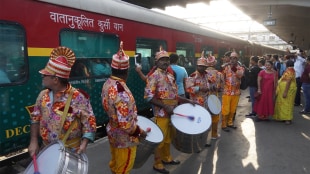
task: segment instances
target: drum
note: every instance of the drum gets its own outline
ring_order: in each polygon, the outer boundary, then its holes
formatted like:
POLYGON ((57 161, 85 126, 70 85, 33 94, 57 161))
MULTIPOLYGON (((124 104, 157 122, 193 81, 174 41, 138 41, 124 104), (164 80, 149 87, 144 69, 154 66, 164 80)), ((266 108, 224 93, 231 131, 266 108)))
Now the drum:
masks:
POLYGON ((208 96, 207 95, 205 103, 206 107, 207 109, 208 107, 208 111, 211 112, 212 115, 216 115, 220 114, 221 110, 221 102, 217 96, 212 94, 208 96))
POLYGON ((176 149, 180 151, 185 153, 189 153, 198 152, 202 150, 205 145, 207 138, 208 134, 208 130, 211 124, 211 116, 207 110, 203 107, 199 105, 192 106, 194 105, 187 103, 178 106, 174 109, 174 113, 171 117, 171 122, 173 126, 172 129, 172 143, 176 149))
MULTIPOLYGON (((38 154, 37 159, 38 169, 41 174, 87 174, 88 170, 88 159, 85 153, 81 154, 80 155, 71 151, 67 148, 65 148, 62 142, 63 141, 57 141, 53 143, 52 143, 47 146, 38 154)), ((28 165, 28 166, 24 172, 24 174, 34 174, 34 166, 32 162, 28 165)))
POLYGON ((147 137, 144 139, 140 139, 140 142, 138 146, 137 147, 136 157, 133 168, 139 168, 146 162, 149 157, 154 151, 157 146, 163 141, 163 134, 161 130, 154 122, 147 118, 142 116, 138 116, 137 118, 138 120, 137 124, 141 129, 146 130, 147 128, 151 128, 151 131, 147 133, 147 137))

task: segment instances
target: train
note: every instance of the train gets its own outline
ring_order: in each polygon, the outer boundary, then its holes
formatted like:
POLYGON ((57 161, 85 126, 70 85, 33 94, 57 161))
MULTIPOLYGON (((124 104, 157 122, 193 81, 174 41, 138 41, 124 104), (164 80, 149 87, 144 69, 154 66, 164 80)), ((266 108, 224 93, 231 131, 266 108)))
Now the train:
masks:
POLYGON ((58 46, 65 46, 71 48, 75 53, 77 59, 72 69, 69 81, 74 87, 83 89, 89 94, 94 113, 96 117, 98 126, 103 126, 109 121, 101 103, 101 91, 103 83, 108 79, 111 73, 110 65, 112 56, 118 51, 120 42, 123 41, 125 53, 130 57, 129 77, 126 83, 133 93, 139 113, 150 110, 151 106, 143 99, 145 83, 139 77, 135 70, 136 61, 142 65, 142 71, 146 74, 154 65, 154 57, 160 46, 169 53, 177 53, 180 57, 179 64, 185 67, 189 73, 195 71, 196 59, 200 57, 202 50, 217 57, 219 66, 221 62, 221 58, 226 51, 234 49, 239 53, 241 62, 248 64, 250 55, 261 55, 270 53, 283 54, 284 51, 251 42, 216 31, 173 17, 118 0, 30 0, 1 0, 0 11, 0 113, 0 156, 8 156, 26 148, 29 144, 30 118, 25 107, 34 104, 37 96, 42 88, 42 80, 38 71, 46 65, 52 49, 58 46), (5 72, 7 79, 2 76, 5 72), (140 56, 136 58, 138 52, 140 56))

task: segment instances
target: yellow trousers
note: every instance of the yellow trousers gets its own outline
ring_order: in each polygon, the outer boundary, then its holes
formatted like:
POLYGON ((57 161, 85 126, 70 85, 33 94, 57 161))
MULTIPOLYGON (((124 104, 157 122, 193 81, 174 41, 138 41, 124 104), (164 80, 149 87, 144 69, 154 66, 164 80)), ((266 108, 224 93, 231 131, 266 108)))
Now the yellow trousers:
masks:
POLYGON ((217 138, 218 136, 218 130, 217 132, 218 129, 219 115, 212 115, 212 121, 211 130, 212 134, 210 135, 214 138, 217 138))
POLYGON ((167 162, 172 161, 172 157, 170 152, 171 138, 171 127, 170 118, 167 118, 155 117, 155 122, 160 128, 163 134, 163 140, 158 146, 155 150, 154 155, 154 167, 160 169, 164 168, 162 161, 166 161, 167 162))
POLYGON ((136 155, 136 152, 137 146, 135 146, 124 148, 115 148, 110 145, 111 157, 109 164, 112 174, 129 174, 131 170, 133 167, 136 155))
POLYGON ((222 128, 233 125, 233 120, 234 114, 236 111, 237 106, 239 101, 240 96, 239 95, 237 96, 223 95, 222 98, 222 128))

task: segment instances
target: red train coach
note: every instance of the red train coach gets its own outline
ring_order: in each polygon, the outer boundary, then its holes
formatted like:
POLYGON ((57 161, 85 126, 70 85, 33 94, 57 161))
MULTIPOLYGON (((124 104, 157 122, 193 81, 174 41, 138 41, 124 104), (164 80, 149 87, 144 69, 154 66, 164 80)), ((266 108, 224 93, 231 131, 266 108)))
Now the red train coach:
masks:
POLYGON ((38 71, 45 66, 52 49, 60 45, 69 47, 75 52, 77 59, 70 76, 70 82, 75 86, 83 89, 90 94, 91 102, 99 125, 103 126, 109 120, 102 108, 100 95, 102 85, 111 73, 109 65, 113 54, 117 52, 120 40, 124 41, 124 50, 131 58, 130 76, 127 83, 136 100, 139 111, 148 110, 150 106, 143 100, 143 92, 144 84, 134 71, 134 54, 140 53, 143 70, 146 74, 154 64, 154 56, 160 45, 170 53, 174 52, 184 56, 180 63, 191 73, 195 68, 196 58, 200 56, 202 50, 219 58, 227 51, 231 49, 237 50, 245 62, 250 55, 261 55, 267 53, 277 53, 281 51, 268 47, 259 45, 254 47, 247 41, 208 29, 203 28, 197 25, 124 2, 115 0, 44 0, 40 1, 34 0, 1 0, 0 5, 0 53, 6 56, 0 58, 3 65, 3 71, 9 76, 7 81, 0 81, 0 155, 4 155, 21 150, 27 147, 29 142, 29 115, 24 107, 34 103, 41 88, 41 79, 38 71), (100 73, 96 67, 98 61, 101 65, 100 73))

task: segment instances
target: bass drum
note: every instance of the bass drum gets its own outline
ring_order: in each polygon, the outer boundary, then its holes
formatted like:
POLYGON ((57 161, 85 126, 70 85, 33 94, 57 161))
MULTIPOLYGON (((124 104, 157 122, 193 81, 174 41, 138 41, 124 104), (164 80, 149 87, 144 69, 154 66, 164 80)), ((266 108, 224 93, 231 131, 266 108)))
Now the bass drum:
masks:
POLYGON ((174 113, 171 117, 172 129, 172 143, 176 149, 182 152, 187 153, 192 153, 201 151, 204 147, 208 136, 208 130, 211 124, 211 116, 207 110, 203 107, 199 105, 192 106, 194 105, 187 103, 178 106, 174 109, 174 113))
POLYGON ((161 130, 154 122, 147 118, 142 116, 138 116, 137 119, 138 119, 137 126, 138 124, 140 128, 146 131, 148 129, 146 128, 151 128, 151 131, 147 133, 147 137, 144 139, 140 139, 140 142, 138 146, 137 145, 136 157, 133 168, 139 168, 146 162, 149 157, 154 151, 157 146, 163 141, 163 134, 161 130))
MULTIPOLYGON (((88 159, 85 153, 84 153, 80 155, 71 151, 63 145, 62 141, 57 141, 53 143, 52 143, 47 146, 38 154, 37 159, 37 163, 38 169, 41 174, 87 174, 88 172, 88 159)), ((26 169, 24 173, 25 174, 34 174, 34 166, 32 162, 31 162, 26 169)))

